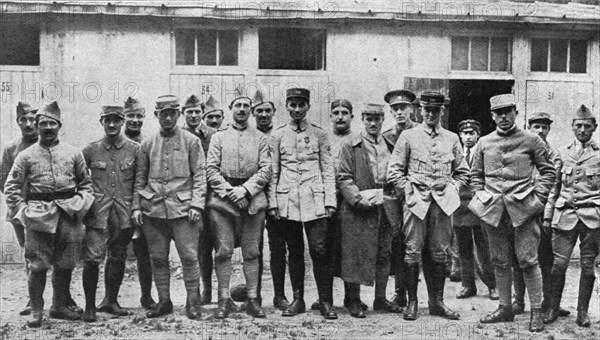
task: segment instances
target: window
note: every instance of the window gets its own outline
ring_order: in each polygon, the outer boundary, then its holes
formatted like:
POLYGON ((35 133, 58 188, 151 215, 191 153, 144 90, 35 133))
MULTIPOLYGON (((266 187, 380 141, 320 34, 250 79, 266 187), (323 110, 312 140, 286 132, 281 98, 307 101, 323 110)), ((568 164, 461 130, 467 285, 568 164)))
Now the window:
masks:
POLYGON ((587 40, 561 39, 544 39, 536 38, 531 40, 531 71, 546 72, 583 73, 587 72, 587 40))
POLYGON ((184 29, 175 31, 176 61, 176 65, 224 65, 229 66, 238 64, 238 36, 239 34, 237 30, 201 30, 184 29))
POLYGON ((474 37, 454 36, 452 40, 451 70, 479 71, 497 71, 508 72, 511 53, 510 39, 506 37, 492 37, 478 36, 474 37))
POLYGON ((34 26, 20 25, 13 25, 2 22, 0 25, 0 65, 17 65, 38 66, 40 63, 40 29, 34 26))
POLYGON ((325 50, 326 34, 325 30, 315 29, 285 28, 261 28, 259 31, 259 69, 266 69, 308 70, 325 70, 325 50))

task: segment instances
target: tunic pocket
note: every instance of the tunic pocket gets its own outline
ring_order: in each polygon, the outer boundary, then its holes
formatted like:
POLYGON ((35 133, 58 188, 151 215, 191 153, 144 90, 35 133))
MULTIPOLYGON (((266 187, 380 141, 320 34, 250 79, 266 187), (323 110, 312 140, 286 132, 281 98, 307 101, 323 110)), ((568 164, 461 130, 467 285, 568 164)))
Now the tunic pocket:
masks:
POLYGON ((92 178, 96 179, 97 178, 103 178, 106 173, 107 163, 105 162, 97 161, 91 163, 90 167, 92 174, 92 178))
POLYGON ((134 177, 134 163, 135 163, 133 159, 128 159, 121 162, 120 167, 121 172, 123 181, 129 181, 133 179, 134 177))
POLYGON ((316 216, 322 216, 326 214, 325 209, 325 190, 323 185, 321 184, 315 184, 311 187, 313 194, 313 203, 316 216))
POLYGON ((288 187, 280 187, 278 186, 276 190, 276 194, 277 206, 279 213, 280 217, 287 217, 288 215, 288 210, 289 194, 290 188, 288 187))

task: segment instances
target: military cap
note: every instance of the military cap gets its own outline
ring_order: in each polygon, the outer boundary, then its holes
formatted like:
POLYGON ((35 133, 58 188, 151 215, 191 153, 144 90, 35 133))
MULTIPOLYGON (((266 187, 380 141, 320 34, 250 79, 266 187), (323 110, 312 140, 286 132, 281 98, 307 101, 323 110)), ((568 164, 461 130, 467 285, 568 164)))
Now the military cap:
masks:
POLYGON ((467 131, 469 130, 476 131, 479 135, 480 133, 480 124, 478 121, 471 119, 467 119, 460 122, 459 121, 458 128, 459 132, 467 131))
POLYGON ((202 107, 202 104, 198 97, 196 97, 193 93, 186 101, 182 108, 184 110, 188 108, 201 107, 202 107))
POLYGON ((420 106, 427 107, 441 107, 443 106, 445 101, 445 97, 442 93, 433 91, 426 91, 421 94, 420 99, 420 106))
POLYGON ((361 114, 366 115, 384 115, 384 106, 380 104, 366 103, 362 111, 361 110, 361 114))
POLYGON ((223 110, 221 109, 220 104, 212 95, 210 95, 205 104, 205 110, 203 114, 203 119, 210 113, 216 111, 220 111, 222 115, 223 114, 223 110))
POLYGON ((162 95, 157 98, 156 102, 156 106, 155 108, 157 112, 160 112, 167 109, 179 110, 180 106, 178 98, 174 95, 162 95))
POLYGON ((252 99, 252 109, 262 104, 267 103, 271 104, 274 107, 275 106, 273 102, 266 99, 262 92, 261 92, 259 88, 252 99))
POLYGON ((47 117, 55 120, 61 123, 61 111, 56 101, 54 101, 44 106, 41 111, 38 111, 36 115, 36 119, 39 119, 41 117, 47 117))
POLYGON ((232 106, 235 101, 241 99, 246 99, 250 101, 250 105, 252 106, 252 102, 251 98, 246 95, 245 94, 243 89, 241 85, 239 83, 234 92, 234 99, 230 102, 230 106, 232 106))
POLYGON ((416 99, 416 95, 412 92, 407 90, 395 90, 388 92, 384 97, 384 101, 390 105, 398 104, 403 103, 408 104, 412 104, 415 99, 416 99))
POLYGON ((286 100, 292 98, 303 98, 307 100, 308 101, 310 101, 310 92, 308 89, 300 88, 291 88, 286 91, 286 100))
POLYGON ((544 121, 549 124, 551 124, 553 121, 550 114, 546 112, 538 111, 540 112, 536 112, 532 113, 528 120, 528 123, 531 124, 535 121, 544 121))
POLYGON ((128 97, 125 102, 124 105, 124 114, 131 112, 138 112, 145 113, 145 108, 141 107, 139 100, 131 97, 128 97))
POLYGON ((353 111, 353 107, 350 101, 346 99, 336 99, 332 101, 331 104, 330 110, 332 110, 336 108, 337 107, 341 106, 346 108, 351 112, 353 111))
POLYGON ((29 113, 35 113, 39 110, 31 107, 28 103, 22 102, 18 102, 18 104, 16 108, 17 119, 29 113))
POLYGON ((121 118, 124 118, 124 108, 121 106, 103 106, 99 117, 103 117, 111 115, 116 115, 121 118))
POLYGON ((516 103, 515 98, 513 94, 500 94, 502 95, 497 95, 492 97, 489 99, 490 103, 490 110, 492 111, 503 108, 507 107, 516 106, 516 103))
POLYGON ((574 116, 573 119, 573 120, 584 119, 595 119, 595 118, 589 108, 582 104, 576 111, 574 116))

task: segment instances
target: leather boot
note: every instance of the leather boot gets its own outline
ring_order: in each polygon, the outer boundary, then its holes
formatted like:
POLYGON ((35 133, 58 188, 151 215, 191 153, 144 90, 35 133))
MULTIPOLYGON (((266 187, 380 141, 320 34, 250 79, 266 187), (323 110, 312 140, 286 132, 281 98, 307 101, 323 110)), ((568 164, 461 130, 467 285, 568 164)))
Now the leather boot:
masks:
POLYGON ((578 297, 577 314, 576 324, 581 327, 590 327, 591 323, 588 313, 590 299, 593 292, 595 279, 595 275, 581 275, 580 280, 578 297))
POLYGON ((559 310, 560 304, 565 283, 565 275, 560 275, 552 274, 550 282, 551 285, 550 290, 550 304, 547 308, 546 312, 543 317, 543 322, 547 324, 554 322, 558 318, 559 314, 559 310))
POLYGON ((523 314, 525 309, 525 303, 521 301, 515 299, 512 304, 512 309, 514 314, 516 315, 523 314))
POLYGON ((69 288, 65 290, 65 296, 66 306, 72 311, 76 313, 81 314, 83 313, 83 309, 77 305, 77 304, 72 298, 70 288, 70 284, 72 280, 72 271, 74 270, 68 270, 70 271, 65 271, 65 281, 69 282, 69 288))
POLYGON ((404 311, 403 316, 404 320, 416 320, 418 317, 418 305, 417 292, 419 276, 419 263, 413 263, 411 264, 407 264, 407 271, 406 286, 408 294, 408 302, 407 306, 404 311))
POLYGON ((234 312, 237 308, 237 307, 231 298, 227 297, 228 298, 222 298, 220 297, 219 299, 217 308, 214 313, 214 318, 217 319, 223 319, 227 318, 230 312, 234 312))
POLYGON ((69 308, 68 303, 68 293, 70 286, 71 269, 61 269, 54 267, 52 278, 53 294, 53 303, 49 312, 49 316, 52 318, 70 320, 77 320, 81 318, 81 314, 76 312, 69 308))
POLYGON ((358 284, 344 282, 344 289, 345 293, 344 302, 344 307, 349 308, 354 303, 358 300, 358 302, 362 310, 364 311, 368 310, 368 306, 360 300, 360 285, 358 284))
POLYGON ((206 305, 212 303, 212 280, 213 266, 212 249, 208 258, 203 258, 203 255, 201 255, 200 270, 202 285, 202 292, 200 300, 201 305, 206 305))
POLYGON ((514 319, 514 314, 512 309, 512 305, 499 305, 498 309, 484 317, 485 318, 480 319, 480 323, 486 324, 490 323, 507 322, 512 322, 514 319))
POLYGON ((301 290, 295 290, 293 293, 293 299, 292 303, 290 303, 287 309, 286 309, 282 312, 282 316, 287 317, 295 316, 295 315, 306 312, 306 308, 304 300, 304 293, 303 289, 301 290))
POLYGON ((97 264, 93 264, 85 263, 83 268, 82 281, 83 287, 86 303, 85 310, 81 318, 86 322, 94 322, 97 320, 96 313, 96 309, 95 302, 98 280, 99 273, 99 269, 97 264))
POLYGON ((474 285, 472 286, 465 286, 456 296, 457 299, 463 299, 475 296, 477 295, 477 289, 474 285))
POLYGON ((435 263, 433 268, 432 275, 433 273, 432 291, 429 297, 429 311, 430 315, 442 316, 443 317, 452 320, 456 320, 460 318, 459 313, 448 308, 444 303, 443 297, 445 284, 445 263, 435 263))
POLYGON ((108 259, 106 263, 105 270, 105 297, 98 307, 98 311, 108 313, 117 316, 125 316, 129 315, 129 312, 121 307, 117 301, 118 295, 123 278, 125 265, 124 261, 117 261, 108 259))
POLYGON ((196 291, 192 294, 188 293, 188 295, 186 301, 185 312, 188 319, 195 320, 200 320, 201 318, 201 312, 200 301, 199 296, 197 291, 196 291))
POLYGON ((398 261, 402 261, 402 263, 397 265, 396 272, 394 273, 395 279, 395 294, 391 301, 400 307, 406 307, 407 303, 406 277, 406 265, 402 259, 398 259, 398 261))
POLYGON ((248 298, 246 302, 246 312, 250 315, 256 318, 264 318, 267 316, 266 315, 259 302, 257 298, 248 298))
POLYGON ((530 332, 539 332, 543 331, 545 326, 544 326, 541 308, 532 308, 531 311, 529 329, 530 332))
POLYGON ((289 302, 285 296, 281 296, 275 295, 273 299, 273 303, 274 307, 278 309, 283 311, 289 307, 289 302))
MULTIPOLYGON (((31 311, 31 304, 29 299, 24 309, 19 312, 19 315, 24 316, 30 315, 31 311)), ((29 268, 29 263, 26 259, 25 263, 26 275, 28 279, 30 271, 29 268)))
POLYGON ((311 310, 316 310, 316 311, 320 310, 320 301, 318 298, 316 301, 311 304, 311 310))
MULTIPOLYGON (((338 319, 337 314, 333 306, 332 301, 332 297, 331 293, 325 292, 327 293, 320 294, 319 300, 320 302, 320 312, 322 316, 326 319, 331 319, 329 320, 338 319)), ((331 286, 329 289, 331 290, 331 286)))
POLYGON ((155 318, 160 317, 164 315, 171 314, 173 311, 173 305, 170 299, 160 299, 159 297, 159 301, 157 304, 156 308, 152 310, 147 312, 146 315, 147 318, 155 318))
POLYGON ((27 327, 33 328, 37 328, 41 326, 43 321, 43 309, 44 305, 43 294, 45 288, 46 280, 46 271, 41 272, 29 272, 28 277, 28 287, 31 309, 31 315, 29 319, 26 323, 27 327))
POLYGON ((140 304, 145 309, 152 309, 156 308, 156 301, 151 297, 152 281, 152 270, 150 257, 146 241, 143 236, 131 240, 137 261, 137 268, 138 276, 141 292, 140 304))

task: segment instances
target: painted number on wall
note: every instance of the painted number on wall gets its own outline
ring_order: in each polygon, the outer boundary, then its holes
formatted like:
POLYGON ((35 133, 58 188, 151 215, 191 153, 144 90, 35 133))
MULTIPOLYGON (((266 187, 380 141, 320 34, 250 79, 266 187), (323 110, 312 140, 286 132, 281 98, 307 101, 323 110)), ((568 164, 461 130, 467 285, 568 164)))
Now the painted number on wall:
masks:
POLYGON ((548 91, 548 100, 553 100, 554 98, 554 92, 552 91, 548 91))
POLYGON ((10 82, 2 82, 1 85, 1 92, 13 92, 15 88, 14 87, 14 83, 10 82))

